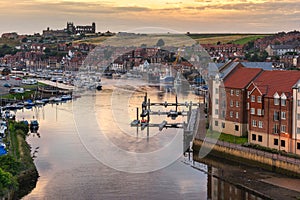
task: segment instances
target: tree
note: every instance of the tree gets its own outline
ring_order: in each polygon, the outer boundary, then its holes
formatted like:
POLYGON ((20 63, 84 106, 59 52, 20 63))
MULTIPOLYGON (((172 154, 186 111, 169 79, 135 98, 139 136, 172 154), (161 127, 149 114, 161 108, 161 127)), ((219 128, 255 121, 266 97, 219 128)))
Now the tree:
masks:
POLYGON ((163 39, 159 39, 157 42, 156 46, 161 47, 165 45, 165 43, 163 39))

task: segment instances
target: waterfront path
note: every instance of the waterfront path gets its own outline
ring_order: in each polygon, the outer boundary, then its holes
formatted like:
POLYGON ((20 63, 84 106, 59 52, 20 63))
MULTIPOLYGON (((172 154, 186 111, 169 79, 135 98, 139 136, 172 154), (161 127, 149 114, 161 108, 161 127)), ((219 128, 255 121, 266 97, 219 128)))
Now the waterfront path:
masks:
POLYGON ((206 131, 207 133, 206 124, 207 118, 205 118, 204 108, 204 104, 201 104, 200 107, 199 119, 199 123, 197 133, 195 137, 196 140, 203 140, 208 143, 215 144, 226 147, 234 149, 241 151, 250 153, 258 155, 275 160, 279 160, 284 161, 288 163, 300 165, 300 159, 290 157, 279 154, 273 153, 268 152, 248 147, 245 147, 239 144, 231 143, 214 139, 215 138, 210 138, 206 137, 206 131))
POLYGON ((60 89, 69 90, 73 90, 74 88, 74 86, 68 85, 62 83, 54 82, 47 80, 38 80, 38 82, 48 85, 59 88, 60 89))

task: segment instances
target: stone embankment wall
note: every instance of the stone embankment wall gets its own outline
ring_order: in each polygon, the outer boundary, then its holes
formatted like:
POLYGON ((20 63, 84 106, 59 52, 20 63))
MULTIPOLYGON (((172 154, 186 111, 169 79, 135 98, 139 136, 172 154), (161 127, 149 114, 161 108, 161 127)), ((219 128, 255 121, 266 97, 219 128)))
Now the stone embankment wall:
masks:
POLYGON ((300 167, 299 163, 295 161, 294 163, 290 161, 288 162, 283 160, 279 160, 275 155, 273 158, 266 157, 263 155, 254 153, 250 151, 248 152, 237 149, 210 143, 207 142, 203 143, 203 140, 195 139, 193 143, 193 153, 195 160, 199 160, 199 152, 200 148, 205 148, 208 152, 211 148, 210 154, 217 157, 224 159, 242 163, 247 165, 256 166, 269 170, 276 172, 293 176, 300 177, 300 167))

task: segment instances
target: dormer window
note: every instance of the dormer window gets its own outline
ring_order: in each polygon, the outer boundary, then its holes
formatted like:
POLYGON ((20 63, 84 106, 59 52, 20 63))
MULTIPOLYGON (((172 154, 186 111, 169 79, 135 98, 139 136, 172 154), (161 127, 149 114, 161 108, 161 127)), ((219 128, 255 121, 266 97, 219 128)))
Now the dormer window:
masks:
POLYGON ((276 92, 273 97, 274 97, 274 105, 279 105, 279 98, 280 98, 277 92, 276 92))
POLYGON ((283 93, 282 92, 281 99, 281 104, 282 106, 286 106, 286 100, 287 98, 285 94, 283 93))

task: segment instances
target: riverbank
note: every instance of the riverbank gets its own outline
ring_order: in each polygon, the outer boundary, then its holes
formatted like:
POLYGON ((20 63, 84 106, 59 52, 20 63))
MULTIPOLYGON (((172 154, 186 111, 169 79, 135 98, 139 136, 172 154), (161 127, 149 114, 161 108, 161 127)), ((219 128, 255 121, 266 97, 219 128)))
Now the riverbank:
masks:
POLYGON ((30 192, 34 188, 38 178, 38 172, 33 161, 31 154, 31 150, 30 145, 26 142, 26 138, 28 131, 28 126, 21 122, 9 121, 7 137, 3 139, 5 143, 8 144, 8 154, 0 157, 1 161, 0 168, 6 173, 10 174, 10 180, 7 180, 7 182, 17 181, 17 184, 14 184, 13 187, 7 187, 8 191, 4 194, 3 198, 8 199, 19 199, 30 192))
POLYGON ((269 172, 265 170, 265 166, 260 163, 256 162, 252 160, 250 162, 243 158, 234 156, 228 151, 224 149, 220 150, 221 149, 217 144, 208 155, 203 158, 199 158, 199 150, 203 142, 195 139, 193 147, 193 160, 204 163, 210 166, 214 166, 218 169, 207 173, 212 173, 212 175, 220 179, 230 183, 240 188, 243 188, 261 196, 265 199, 300 199, 300 191, 296 188, 285 183, 293 182, 295 184, 300 185, 300 179, 294 178, 280 174, 272 172, 272 167, 268 168, 269 172), (222 162, 219 162, 221 158, 222 162))

